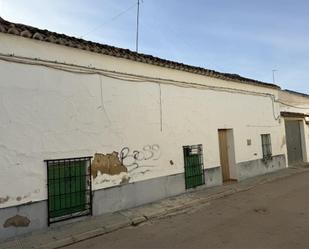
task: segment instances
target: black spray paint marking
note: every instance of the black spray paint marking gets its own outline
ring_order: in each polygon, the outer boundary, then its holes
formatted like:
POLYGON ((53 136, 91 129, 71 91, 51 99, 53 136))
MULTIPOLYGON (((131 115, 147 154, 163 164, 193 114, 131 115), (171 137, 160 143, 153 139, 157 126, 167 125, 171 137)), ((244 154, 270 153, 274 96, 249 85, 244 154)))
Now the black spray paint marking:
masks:
POLYGON ((129 147, 124 147, 119 154, 121 163, 128 168, 128 171, 131 172, 137 169, 137 168, 148 167, 156 167, 153 165, 143 165, 143 162, 151 160, 152 161, 158 160, 160 157, 160 147, 157 143, 152 145, 148 145, 144 146, 142 150, 135 150, 131 151, 129 147))

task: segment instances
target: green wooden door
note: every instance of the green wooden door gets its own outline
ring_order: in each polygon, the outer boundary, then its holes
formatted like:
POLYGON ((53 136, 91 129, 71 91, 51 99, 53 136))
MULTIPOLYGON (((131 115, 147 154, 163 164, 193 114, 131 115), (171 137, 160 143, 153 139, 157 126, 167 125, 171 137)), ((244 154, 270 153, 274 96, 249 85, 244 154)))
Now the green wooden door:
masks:
POLYGON ((62 164, 52 165, 48 167, 48 182, 49 186, 48 190, 49 200, 49 217, 52 218, 59 217, 71 214, 85 210, 86 206, 86 163, 83 161, 76 162, 71 162, 68 164, 62 164))
POLYGON ((202 155, 201 153, 201 149, 197 149, 190 147, 184 147, 184 154, 185 174, 185 181, 186 189, 191 188, 193 188, 197 186, 203 185, 205 182, 204 172, 202 155))

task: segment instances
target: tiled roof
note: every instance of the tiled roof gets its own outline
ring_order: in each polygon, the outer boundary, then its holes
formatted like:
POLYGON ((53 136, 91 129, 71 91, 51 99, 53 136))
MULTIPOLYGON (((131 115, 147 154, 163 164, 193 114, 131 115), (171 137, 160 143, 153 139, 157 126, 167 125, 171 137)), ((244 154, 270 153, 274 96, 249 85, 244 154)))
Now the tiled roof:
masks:
POLYGON ((0 17, 0 32, 38 40, 57 44, 70 47, 89 51, 102 54, 126 59, 130 60, 154 65, 188 72, 226 80, 272 88, 280 89, 280 87, 276 85, 255 80, 243 77, 237 74, 223 73, 199 67, 184 64, 152 56, 131 51, 127 49, 119 48, 94 42, 84 40, 79 38, 71 37, 67 35, 53 32, 37 28, 22 24, 13 23, 5 20, 0 17))
POLYGON ((299 95, 303 97, 309 98, 309 95, 307 94, 294 91, 286 89, 284 90, 282 90, 288 93, 299 95))
POLYGON ((309 115, 307 114, 302 113, 290 112, 281 112, 281 116, 283 117, 287 117, 302 118, 309 117, 309 115))

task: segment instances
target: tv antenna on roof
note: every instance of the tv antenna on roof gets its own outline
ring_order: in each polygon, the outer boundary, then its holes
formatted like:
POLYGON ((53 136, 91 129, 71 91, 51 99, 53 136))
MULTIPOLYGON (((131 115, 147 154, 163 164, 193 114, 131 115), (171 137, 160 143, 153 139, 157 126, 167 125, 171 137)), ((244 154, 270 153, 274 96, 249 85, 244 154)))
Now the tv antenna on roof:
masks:
POLYGON ((273 80, 273 84, 275 84, 275 72, 279 71, 275 69, 273 69, 272 72, 273 80))
POLYGON ((143 2, 143 0, 137 0, 137 15, 136 30, 136 52, 138 52, 139 40, 139 18, 140 6, 140 2, 143 2))

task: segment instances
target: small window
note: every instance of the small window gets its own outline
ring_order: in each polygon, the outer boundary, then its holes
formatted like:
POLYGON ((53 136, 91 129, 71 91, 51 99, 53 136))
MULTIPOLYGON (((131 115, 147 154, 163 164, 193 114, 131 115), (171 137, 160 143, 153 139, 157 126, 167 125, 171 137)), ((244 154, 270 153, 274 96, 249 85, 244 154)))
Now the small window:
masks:
POLYGON ((263 159, 271 159, 272 155, 271 141, 271 137, 270 134, 262 134, 261 137, 262 141, 262 145, 263 159))

